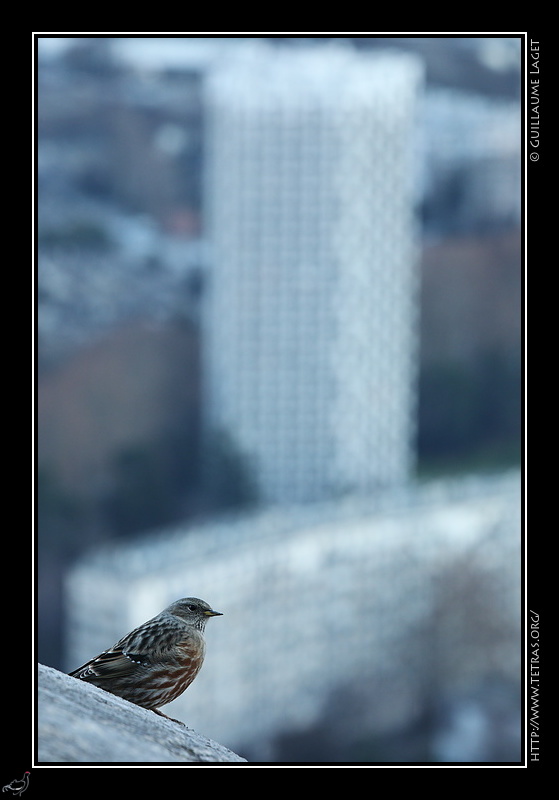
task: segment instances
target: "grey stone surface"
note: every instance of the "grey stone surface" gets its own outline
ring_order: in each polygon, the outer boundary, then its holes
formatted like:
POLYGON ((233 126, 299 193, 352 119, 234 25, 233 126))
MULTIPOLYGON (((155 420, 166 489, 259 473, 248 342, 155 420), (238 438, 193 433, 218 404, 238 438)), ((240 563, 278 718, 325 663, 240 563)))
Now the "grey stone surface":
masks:
POLYGON ((246 762, 246 760, 219 744, 188 728, 159 716, 100 689, 44 665, 38 665, 38 763, 101 763, 246 762))

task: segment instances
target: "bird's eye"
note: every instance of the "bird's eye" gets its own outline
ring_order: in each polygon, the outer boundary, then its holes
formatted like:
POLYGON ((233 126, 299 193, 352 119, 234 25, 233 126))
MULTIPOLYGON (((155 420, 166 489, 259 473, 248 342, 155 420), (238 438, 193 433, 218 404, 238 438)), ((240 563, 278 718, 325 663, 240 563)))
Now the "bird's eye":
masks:
POLYGON ((193 612, 197 610, 197 606, 194 604, 190 604, 187 606, 188 610, 193 611, 193 612))

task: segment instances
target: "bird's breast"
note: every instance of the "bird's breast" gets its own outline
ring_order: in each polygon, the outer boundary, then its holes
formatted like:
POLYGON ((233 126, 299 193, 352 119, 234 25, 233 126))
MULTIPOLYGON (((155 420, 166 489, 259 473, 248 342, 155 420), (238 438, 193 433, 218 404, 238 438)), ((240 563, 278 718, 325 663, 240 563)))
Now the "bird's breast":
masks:
POLYGON ((205 643, 203 637, 199 636, 195 637, 190 636, 179 643, 176 649, 176 658, 181 667, 186 670, 199 670, 203 662, 205 654, 205 643))

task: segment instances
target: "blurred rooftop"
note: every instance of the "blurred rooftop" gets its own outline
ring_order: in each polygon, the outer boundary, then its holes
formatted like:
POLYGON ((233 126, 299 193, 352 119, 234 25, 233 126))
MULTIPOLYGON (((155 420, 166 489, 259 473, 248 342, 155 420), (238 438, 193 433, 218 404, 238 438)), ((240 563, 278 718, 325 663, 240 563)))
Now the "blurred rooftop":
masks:
MULTIPOLYGON (((453 707, 461 715, 463 694, 477 707, 489 685, 490 698, 504 692, 507 740, 490 742, 480 760, 515 760, 519 759, 520 579, 520 476, 515 473, 432 483, 382 495, 368 502, 351 500, 302 508, 274 508, 260 513, 160 531, 129 546, 101 548, 73 568, 68 581, 68 668, 75 667, 180 596, 200 596, 225 613, 207 632, 208 648, 206 663, 195 684, 169 708, 169 712, 255 761, 280 761, 279 741, 292 736, 330 731, 334 741, 327 746, 315 743, 315 760, 351 760, 351 749, 368 737, 389 737, 446 708, 451 715, 444 724, 454 726, 453 707)), ((421 734, 430 757, 408 760, 445 760, 435 719, 421 734)), ((487 724, 491 726, 492 700, 481 711, 481 729, 468 738, 462 754, 480 751, 487 724)), ((358 758, 354 760, 403 760, 396 744, 390 758, 358 758)))

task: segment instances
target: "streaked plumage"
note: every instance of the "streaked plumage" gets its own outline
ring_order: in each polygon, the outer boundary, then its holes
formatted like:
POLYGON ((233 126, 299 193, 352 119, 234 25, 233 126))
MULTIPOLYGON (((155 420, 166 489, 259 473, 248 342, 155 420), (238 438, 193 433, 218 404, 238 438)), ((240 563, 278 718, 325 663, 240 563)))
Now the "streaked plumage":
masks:
POLYGON ((212 610, 207 603, 197 598, 184 598, 172 604, 159 614, 132 631, 110 648, 69 674, 74 677, 91 683, 136 704, 161 714, 157 709, 177 698, 194 680, 202 665, 205 653, 204 628, 209 617, 221 614, 212 610))

